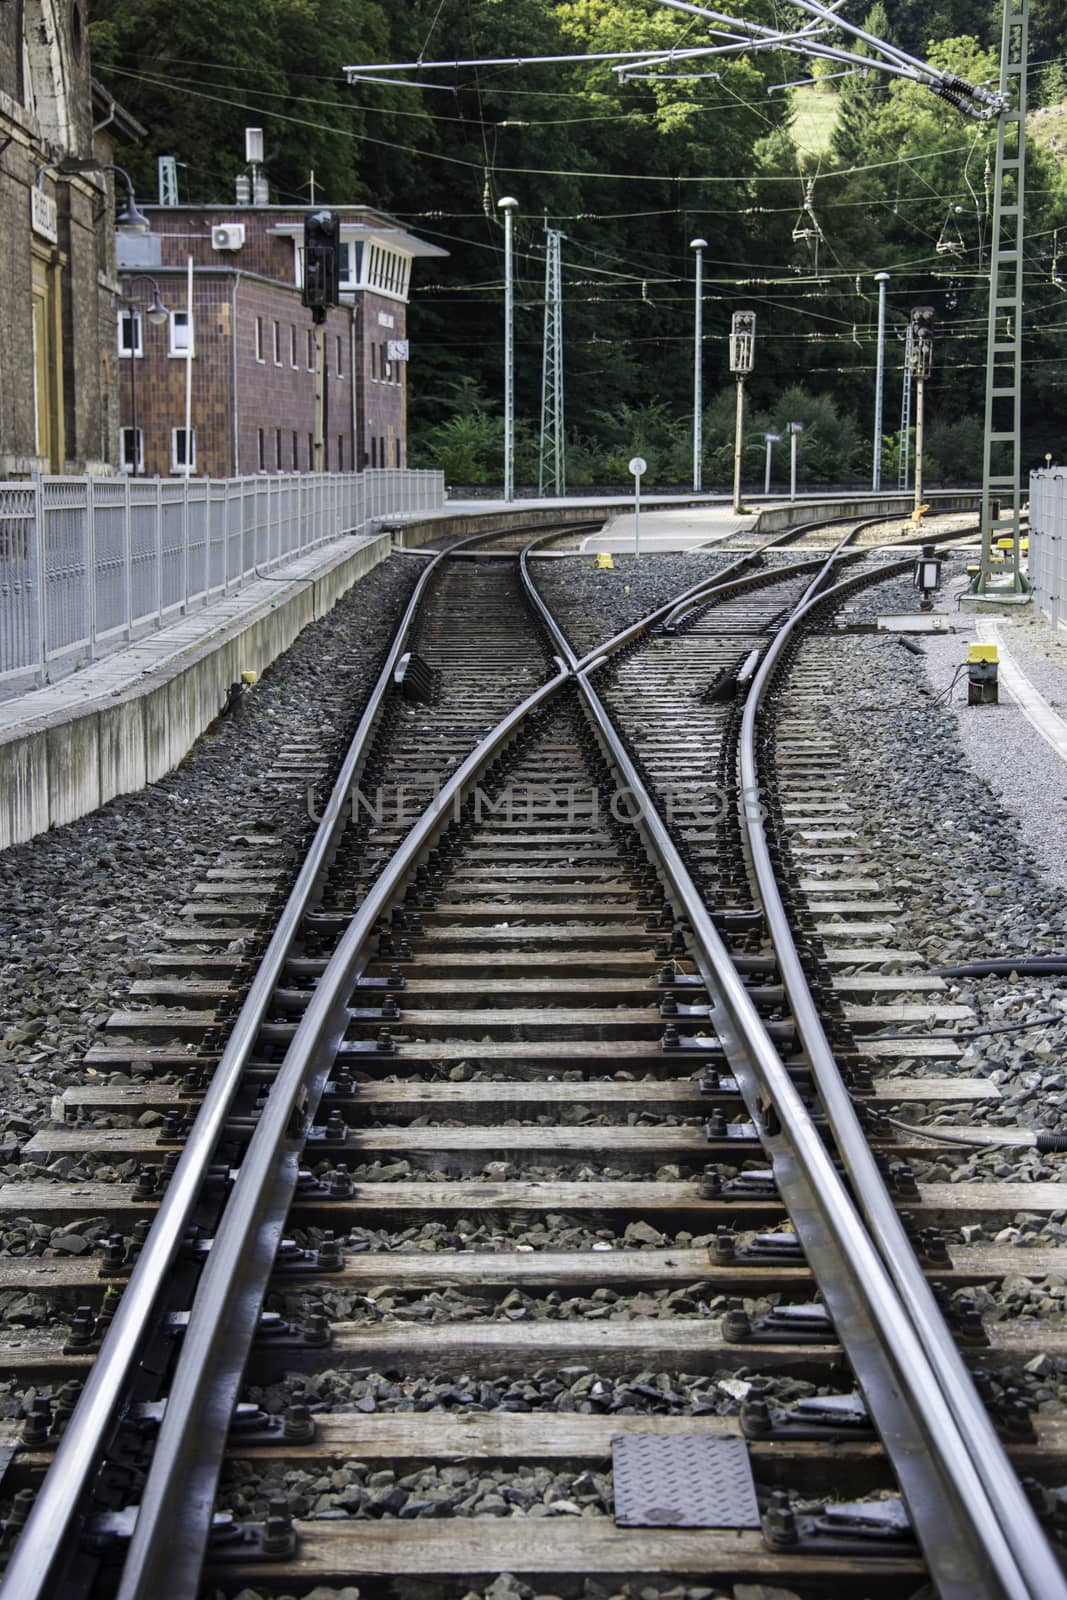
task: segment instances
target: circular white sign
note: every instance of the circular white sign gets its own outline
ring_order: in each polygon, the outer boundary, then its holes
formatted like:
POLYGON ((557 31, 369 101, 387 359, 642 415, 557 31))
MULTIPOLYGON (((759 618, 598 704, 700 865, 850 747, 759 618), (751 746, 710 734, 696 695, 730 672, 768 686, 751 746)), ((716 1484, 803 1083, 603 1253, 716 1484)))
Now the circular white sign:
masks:
POLYGON ((644 474, 647 469, 647 462, 642 456, 634 456, 629 463, 629 470, 634 477, 639 477, 644 474))

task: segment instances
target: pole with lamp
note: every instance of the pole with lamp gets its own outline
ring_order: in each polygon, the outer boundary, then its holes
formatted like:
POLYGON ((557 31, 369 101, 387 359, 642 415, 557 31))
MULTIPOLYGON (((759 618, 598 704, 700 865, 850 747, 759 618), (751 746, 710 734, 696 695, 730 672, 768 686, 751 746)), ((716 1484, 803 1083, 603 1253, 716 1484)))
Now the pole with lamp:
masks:
POLYGON ((917 519, 921 513, 923 479, 924 418, 924 385, 932 367, 933 336, 932 329, 934 310, 927 305, 912 308, 910 321, 912 333, 910 356, 910 371, 916 382, 916 449, 913 515, 917 519))
MULTIPOLYGON (((130 345, 131 429, 133 446, 132 475, 136 476, 143 468, 143 452, 139 444, 139 433, 137 375, 138 343, 136 319, 144 302, 136 299, 128 291, 117 298, 131 313, 130 345)), ((127 291, 142 280, 151 286, 152 298, 145 306, 144 313, 148 322, 154 326, 161 326, 167 322, 170 314, 167 307, 162 303, 160 288, 156 279, 149 274, 137 273, 127 283, 127 291)))
POLYGON ((734 454, 733 511, 738 514, 742 510, 741 493, 741 477, 743 442, 743 395, 745 377, 753 370, 754 358, 755 312, 747 310, 733 312, 729 344, 729 359, 730 371, 737 379, 737 393, 734 454))
POLYGON ((335 211, 321 209, 306 214, 304 220, 304 266, 302 292, 302 304, 311 310, 315 333, 313 469, 320 473, 324 468, 326 417, 325 347, 325 325, 329 309, 339 303, 339 266, 340 218, 335 211))
POLYGON ((695 253, 694 351, 693 414, 693 492, 700 492, 702 487, 702 284, 703 278, 702 263, 703 251, 707 246, 707 241, 701 237, 690 241, 690 247, 695 253))
POLYGON ((790 489, 789 498, 791 502, 796 500, 797 462, 797 436, 804 431, 804 423, 800 421, 789 421, 785 427, 790 436, 790 489))
POLYGON ((513 261, 513 213, 519 203, 515 198, 506 195, 497 204, 504 214, 505 243, 504 411, 504 500, 509 504, 514 498, 514 349, 513 332, 514 310, 513 261))
POLYGON ((883 270, 874 276, 879 289, 875 395, 874 430, 872 476, 872 492, 880 491, 881 476, 883 422, 883 405, 886 305, 887 284, 891 275, 883 270))

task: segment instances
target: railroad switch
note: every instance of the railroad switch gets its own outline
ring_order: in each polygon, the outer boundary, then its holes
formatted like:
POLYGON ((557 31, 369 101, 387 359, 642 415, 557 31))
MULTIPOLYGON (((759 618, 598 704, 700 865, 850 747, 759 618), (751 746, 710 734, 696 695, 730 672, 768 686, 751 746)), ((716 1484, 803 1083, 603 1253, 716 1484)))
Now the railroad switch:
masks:
POLYGON ((759 1136, 755 1124, 748 1120, 738 1122, 728 1121, 724 1112, 716 1109, 705 1124, 705 1137, 708 1143, 725 1141, 729 1143, 746 1142, 759 1143, 759 1136))
POLYGON ((998 674, 999 653, 997 645, 990 643, 976 643, 969 646, 967 663, 968 705, 999 704, 998 674))
POLYGON ((724 1179, 716 1167, 709 1164, 704 1170, 700 1184, 702 1198, 731 1202, 748 1203, 759 1200, 777 1200, 779 1196, 777 1184, 772 1170, 767 1168, 745 1170, 728 1179, 724 1179))
POLYGON ((941 560, 936 556, 933 544, 923 544, 920 557, 917 559, 914 571, 914 581, 921 594, 920 611, 927 612, 933 609, 933 593, 940 587, 941 577, 941 560))
POLYGON ((783 1408, 770 1408, 763 1396, 754 1394, 742 1405, 740 1419, 742 1431, 747 1438, 803 1440, 837 1439, 843 1437, 859 1440, 874 1439, 876 1435, 865 1402, 859 1392, 849 1394, 817 1396, 801 1399, 783 1408))
POLYGON ((900 1556, 916 1559, 920 1553, 902 1499, 898 1496, 876 1501, 833 1504, 804 1515, 793 1513, 788 1490, 774 1490, 762 1523, 765 1542, 771 1549, 823 1555, 854 1556, 860 1559, 900 1556))
POLYGON ((316 1436, 315 1420, 306 1404, 290 1405, 283 1416, 267 1413, 254 1403, 239 1402, 235 1407, 230 1427, 230 1441, 237 1445, 306 1444, 313 1442, 316 1436))
POLYGON ((709 1096, 736 1097, 740 1096, 740 1087, 735 1077, 720 1073, 714 1065, 707 1063, 699 1078, 697 1087, 700 1094, 709 1096))
POLYGON ((760 1317, 752 1318, 741 1308, 728 1310, 722 1318, 722 1336, 726 1341, 735 1343, 770 1344, 794 1343, 811 1344, 837 1343, 837 1335, 826 1307, 821 1301, 801 1304, 782 1304, 760 1317))

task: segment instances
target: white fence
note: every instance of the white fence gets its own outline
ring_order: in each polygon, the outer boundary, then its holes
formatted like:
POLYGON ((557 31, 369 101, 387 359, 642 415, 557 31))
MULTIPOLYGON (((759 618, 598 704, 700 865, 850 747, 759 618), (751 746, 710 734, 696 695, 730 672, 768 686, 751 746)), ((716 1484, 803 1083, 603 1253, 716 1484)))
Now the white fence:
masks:
POLYGON ((281 474, 229 479, 164 479, 58 477, 0 484, 0 694, 47 682, 241 586, 254 577, 338 535, 370 531, 392 515, 433 510, 445 502, 444 478, 440 472, 382 469, 353 474, 281 474))
POLYGON ((1029 550, 1028 573, 1034 589, 1035 605, 1056 625, 1067 624, 1067 468, 1053 467, 1030 474, 1029 550))

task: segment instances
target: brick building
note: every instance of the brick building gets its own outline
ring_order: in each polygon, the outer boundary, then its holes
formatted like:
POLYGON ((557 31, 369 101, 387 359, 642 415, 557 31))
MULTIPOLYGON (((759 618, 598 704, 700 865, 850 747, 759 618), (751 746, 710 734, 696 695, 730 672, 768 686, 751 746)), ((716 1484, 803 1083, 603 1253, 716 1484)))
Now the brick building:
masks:
POLYGON ((84 9, 78 0, 2 0, 0 7, 0 225, 4 241, 0 256, 0 479, 37 472, 113 471, 119 447, 113 298, 115 279, 113 183, 98 171, 63 177, 57 166, 66 159, 112 163, 115 143, 139 138, 144 132, 90 76, 84 9))
MULTIPOLYGON (((301 305, 304 209, 266 204, 145 206, 152 232, 118 241, 123 300, 116 311, 122 405, 122 458, 124 470, 146 474, 215 476, 312 470, 315 411, 315 343, 311 313, 301 305), (148 313, 157 287, 170 316, 154 325, 148 313), (185 420, 188 375, 191 441, 187 452, 185 420), (191 363, 188 306, 190 256, 192 260, 191 363)), ((390 217, 363 207, 333 207, 341 215, 341 304, 329 312, 325 327, 325 470, 342 471, 406 466, 406 303, 412 261, 447 253, 409 233, 390 217)))

